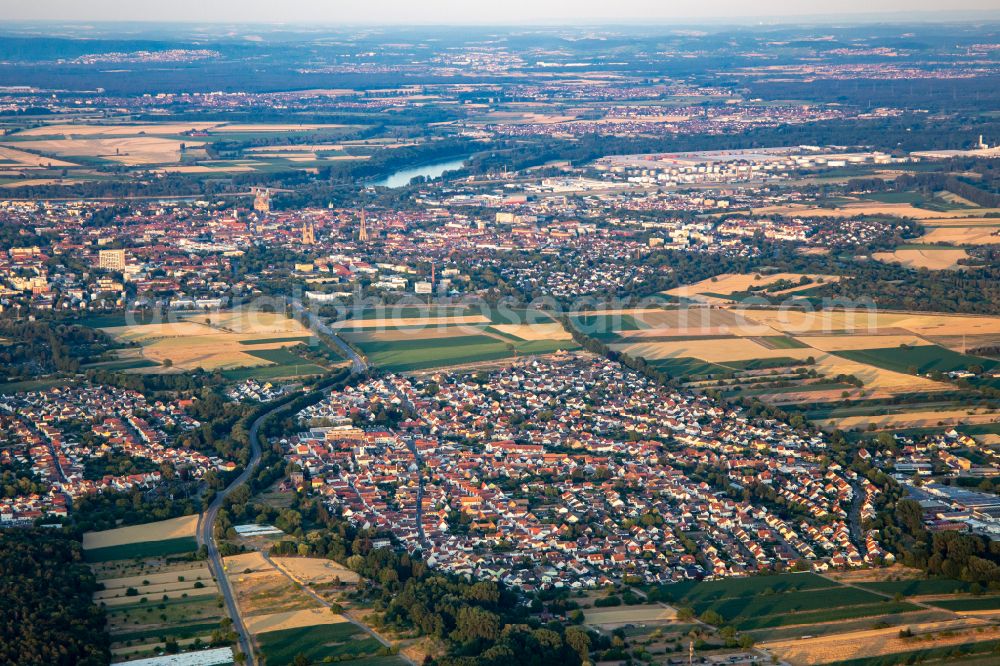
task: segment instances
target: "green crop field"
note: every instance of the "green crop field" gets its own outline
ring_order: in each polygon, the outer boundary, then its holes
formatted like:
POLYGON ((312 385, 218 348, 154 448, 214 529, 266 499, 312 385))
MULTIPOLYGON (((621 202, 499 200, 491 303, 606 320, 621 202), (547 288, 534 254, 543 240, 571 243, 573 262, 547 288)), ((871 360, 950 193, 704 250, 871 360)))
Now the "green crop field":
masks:
POLYGON ((794 338, 786 336, 763 336, 761 339, 767 344, 776 349, 782 349, 805 348, 809 346, 794 338))
POLYGON ((733 370, 717 364, 707 362, 691 357, 675 357, 677 358, 647 360, 648 366, 674 377, 701 377, 709 375, 731 374, 733 370))
POLYGON ((57 385, 64 386, 68 381, 64 379, 54 378, 52 379, 45 379, 29 380, 5 383, 0 383, 0 395, 8 395, 16 393, 34 391, 39 391, 47 389, 57 385))
POLYGON ((811 573, 794 573, 710 581, 687 581, 658 587, 661 600, 692 603, 771 594, 840 587, 837 583, 811 573))
POLYGON ((570 320, 573 327, 591 337, 601 340, 607 340, 614 339, 619 331, 627 331, 640 330, 642 327, 632 315, 626 314, 602 314, 598 315, 573 315, 570 320))
POLYGON ((749 618, 734 624, 739 631, 747 631, 797 625, 811 625, 844 620, 918 611, 920 607, 913 604, 902 602, 890 602, 886 600, 881 603, 856 605, 810 612, 790 613, 781 613, 749 618))
POLYGON ((800 365, 802 365, 802 360, 789 357, 773 357, 775 358, 754 359, 731 361, 726 361, 724 365, 731 368, 743 371, 779 368, 800 365))
POLYGON ((170 555, 197 551, 197 543, 195 537, 180 537, 178 538, 143 542, 83 550, 87 562, 97 562, 170 555))
POLYGON ((409 662, 398 656, 392 655, 382 656, 365 657, 347 662, 347 666, 406 666, 409 662))
POLYGON ((935 371, 946 372, 957 370, 965 370, 972 366, 979 366, 987 371, 993 370, 1000 366, 1000 362, 988 359, 966 355, 935 345, 923 345, 912 347, 901 347, 860 350, 836 351, 835 354, 847 359, 903 373, 916 371, 917 373, 924 374, 935 371))
POLYGON ((239 368, 222 371, 223 376, 230 380, 239 381, 252 378, 261 380, 322 374, 327 370, 297 355, 285 348, 277 349, 246 351, 251 355, 273 363, 273 365, 239 368))
POLYGON ((1000 609, 1000 597, 996 596, 990 597, 982 597, 951 599, 938 601, 928 602, 931 605, 957 612, 988 610, 996 610, 1000 609))
POLYGON ((218 620, 213 622, 200 622, 188 624, 172 624, 157 628, 110 634, 112 639, 115 643, 123 643, 129 641, 140 641, 152 638, 158 639, 162 637, 178 639, 192 638, 209 634, 220 627, 218 620))
POLYGON ((395 341, 373 341, 356 343, 374 365, 390 370, 399 372, 499 360, 514 356, 514 349, 519 355, 542 354, 551 353, 560 349, 566 350, 579 348, 576 344, 568 341, 540 341, 506 342, 490 336, 474 334, 470 335, 442 338, 429 338, 395 341))
POLYGON ((799 573, 740 578, 706 582, 688 581, 649 589, 651 599, 663 600, 675 605, 690 606, 699 615, 710 610, 716 612, 741 631, 747 631, 781 627, 801 624, 806 625, 916 611, 920 608, 910 603, 891 601, 881 595, 845 586, 811 573, 799 573))
POLYGON ((258 634, 256 638, 268 666, 292 663, 297 655, 302 654, 312 662, 319 662, 329 657, 340 662, 344 657, 357 656, 375 656, 383 647, 377 640, 369 636, 354 624, 344 622, 342 623, 289 629, 258 634))
POLYGON ((819 594, 811 590, 750 597, 743 597, 706 601, 696 601, 692 605, 699 615, 709 610, 715 611, 728 620, 743 618, 757 618, 768 615, 782 614, 880 603, 886 600, 883 596, 857 589, 843 586, 824 589, 819 594))
POLYGON ((483 308, 471 308, 472 313, 482 314, 488 318, 491 323, 503 325, 548 323, 554 321, 551 317, 541 310, 533 309, 498 307, 485 307, 483 308))
POLYGON ((859 583, 860 586, 873 591, 891 595, 900 594, 908 596, 949 594, 969 591, 970 584, 962 581, 941 578, 943 579, 914 580, 859 583))

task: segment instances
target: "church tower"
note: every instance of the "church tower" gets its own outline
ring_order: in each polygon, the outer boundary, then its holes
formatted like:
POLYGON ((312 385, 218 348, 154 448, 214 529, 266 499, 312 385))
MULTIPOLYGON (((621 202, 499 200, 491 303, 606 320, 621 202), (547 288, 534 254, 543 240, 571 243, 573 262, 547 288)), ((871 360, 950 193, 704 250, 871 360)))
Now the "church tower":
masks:
POLYGON ((360 227, 359 231, 358 240, 362 242, 367 242, 369 239, 366 222, 366 218, 365 209, 362 207, 360 217, 360 227))
POLYGON ((303 223, 302 232, 302 245, 312 245, 316 244, 314 223, 310 220, 308 220, 303 223))

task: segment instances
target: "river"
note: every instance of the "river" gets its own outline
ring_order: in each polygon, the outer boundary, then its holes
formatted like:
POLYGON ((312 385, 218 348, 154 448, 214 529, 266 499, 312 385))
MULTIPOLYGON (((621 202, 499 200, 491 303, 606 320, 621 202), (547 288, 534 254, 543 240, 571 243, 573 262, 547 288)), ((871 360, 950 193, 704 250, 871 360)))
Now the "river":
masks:
POLYGON ((461 168, 466 158, 455 159, 402 169, 391 174, 387 177, 374 182, 373 185, 394 188, 408 185, 413 178, 423 176, 429 179, 439 178, 444 172, 461 168))

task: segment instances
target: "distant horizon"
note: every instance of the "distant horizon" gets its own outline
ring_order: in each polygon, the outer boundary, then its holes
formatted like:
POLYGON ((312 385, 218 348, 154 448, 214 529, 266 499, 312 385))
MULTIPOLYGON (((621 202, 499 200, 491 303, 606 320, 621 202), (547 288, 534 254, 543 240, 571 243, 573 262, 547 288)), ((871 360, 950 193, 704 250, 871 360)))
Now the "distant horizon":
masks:
POLYGON ((503 7, 475 7, 452 0, 427 0, 421 5, 393 0, 377 0, 362 7, 334 7, 305 0, 288 0, 279 8, 264 0, 218 0, 206 6, 193 0, 176 0, 168 6, 144 7, 112 0, 91 0, 87 3, 53 0, 49 2, 7 8, 0 25, 49 23, 58 24, 132 25, 257 25, 320 28, 345 27, 488 27, 630 26, 667 27, 674 25, 780 25, 810 23, 906 23, 945 22, 950 23, 1000 20, 1000 8, 985 0, 958 0, 957 7, 942 10, 936 0, 868 0, 845 0, 843 10, 819 12, 791 0, 761 0, 758 13, 743 14, 743 5, 732 0, 680 0, 667 7, 652 0, 633 0, 628 15, 604 16, 605 4, 589 0, 508 0, 503 7))

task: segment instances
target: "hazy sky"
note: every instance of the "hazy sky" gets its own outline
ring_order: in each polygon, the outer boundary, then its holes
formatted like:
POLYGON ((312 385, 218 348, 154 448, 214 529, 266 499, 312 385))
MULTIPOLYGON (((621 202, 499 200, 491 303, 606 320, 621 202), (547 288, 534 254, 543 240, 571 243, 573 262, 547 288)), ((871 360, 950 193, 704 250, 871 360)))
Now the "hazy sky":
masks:
POLYGON ((936 11, 979 11, 1000 9, 995 0, 841 0, 829 4, 802 0, 626 0, 400 0, 34 0, 0 0, 0 20, 135 21, 335 23, 416 24, 438 23, 463 24, 483 23, 518 24, 537 22, 645 21, 745 19, 750 17, 789 18, 820 15, 936 11))

